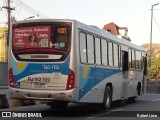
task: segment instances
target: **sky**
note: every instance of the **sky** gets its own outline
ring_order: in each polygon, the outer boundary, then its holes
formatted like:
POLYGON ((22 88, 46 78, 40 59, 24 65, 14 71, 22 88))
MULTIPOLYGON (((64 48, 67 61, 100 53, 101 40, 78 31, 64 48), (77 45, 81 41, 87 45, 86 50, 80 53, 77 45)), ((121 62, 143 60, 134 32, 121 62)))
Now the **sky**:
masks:
MULTIPOLYGON (((98 27, 101 28, 106 24, 113 22, 119 26, 120 27, 127 27, 129 31, 128 30, 128 35, 132 41, 131 42, 135 44, 140 45, 151 42, 150 41, 151 17, 151 6, 156 3, 160 3, 160 0, 19 0, 21 1, 29 6, 34 9, 43 14, 49 18, 68 19, 75 19, 88 25, 93 25, 98 27)), ((153 14, 154 12, 153 25, 152 35, 153 37, 152 42, 155 43, 159 43, 160 45, 160 4, 156 6, 154 6, 153 14)), ((16 0, 11 0, 11 6, 16 8, 13 12, 12 10, 12 16, 13 16, 18 20, 23 20, 31 16, 36 16, 33 18, 38 18, 38 17, 29 12, 28 12, 21 7, 21 6, 16 3, 16 0)), ((7 22, 7 16, 6 11, 7 10, 3 9, 0 12, 0 25, 1 25, 6 22, 7 22)), ((0 0, 0 7, 5 6, 7 0, 0 0)))

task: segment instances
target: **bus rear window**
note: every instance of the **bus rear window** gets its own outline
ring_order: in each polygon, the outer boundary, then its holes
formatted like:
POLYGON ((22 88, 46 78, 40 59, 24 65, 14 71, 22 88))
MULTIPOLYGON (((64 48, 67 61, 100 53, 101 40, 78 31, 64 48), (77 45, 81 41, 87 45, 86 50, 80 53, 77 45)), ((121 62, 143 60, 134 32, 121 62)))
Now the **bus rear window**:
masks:
POLYGON ((47 48, 50 49, 66 50, 70 45, 71 27, 70 25, 62 24, 56 24, 40 25, 34 24, 36 25, 29 24, 31 25, 25 24, 18 24, 17 26, 13 26, 13 30, 12 36, 13 34, 12 41, 13 39, 12 44, 13 51, 18 51, 24 49, 22 50, 29 49, 34 49, 41 48, 42 50, 47 48))

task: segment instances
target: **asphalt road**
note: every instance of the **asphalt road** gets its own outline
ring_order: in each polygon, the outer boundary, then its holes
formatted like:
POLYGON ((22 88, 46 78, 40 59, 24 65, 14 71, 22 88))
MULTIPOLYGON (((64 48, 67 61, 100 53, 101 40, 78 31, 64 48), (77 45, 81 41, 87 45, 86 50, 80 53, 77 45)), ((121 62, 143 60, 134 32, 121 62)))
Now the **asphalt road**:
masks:
MULTIPOLYGON (((19 112, 27 113, 25 112, 34 113, 32 112, 40 113, 42 114, 42 118, 29 118, 29 120, 33 119, 37 119, 39 120, 44 119, 46 120, 55 118, 60 120, 67 119, 90 119, 97 120, 95 119, 102 120, 110 119, 113 120, 128 120, 128 119, 132 120, 139 119, 152 120, 160 119, 160 99, 160 94, 146 94, 144 95, 139 97, 135 103, 133 103, 129 102, 125 104, 121 104, 120 101, 113 102, 111 109, 108 111, 103 111, 99 105, 93 104, 69 104, 65 110, 59 110, 55 109, 55 110, 52 109, 48 106, 44 104, 40 105, 31 106, 15 108, 5 109, 1 109, 0 111, 7 112, 13 111, 18 113, 19 112), (143 118, 139 118, 138 116, 139 116, 143 117, 143 118), (157 116, 159 117, 159 118, 153 118, 157 116), (146 117, 144 118, 145 115, 146 117)), ((2 120, 9 120, 7 119, 17 120, 17 118, 4 118, 0 118, 2 120)), ((19 119, 28 120, 28 118, 18 118, 19 119)))

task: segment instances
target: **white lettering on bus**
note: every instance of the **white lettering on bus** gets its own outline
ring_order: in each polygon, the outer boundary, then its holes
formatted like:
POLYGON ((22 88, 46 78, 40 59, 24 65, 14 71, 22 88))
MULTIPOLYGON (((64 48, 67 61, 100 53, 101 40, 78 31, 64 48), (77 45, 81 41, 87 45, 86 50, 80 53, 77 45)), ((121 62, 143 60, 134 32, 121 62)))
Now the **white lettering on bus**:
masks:
POLYGON ((59 66, 57 65, 42 65, 44 69, 59 69, 59 66))
POLYGON ((44 37, 48 38, 48 34, 38 34, 37 32, 37 37, 44 37))
POLYGON ((21 32, 19 33, 29 32, 33 32, 33 30, 31 29, 15 29, 15 32, 21 32))
POLYGON ((37 32, 44 31, 48 31, 48 28, 34 28, 34 31, 39 31, 37 32))

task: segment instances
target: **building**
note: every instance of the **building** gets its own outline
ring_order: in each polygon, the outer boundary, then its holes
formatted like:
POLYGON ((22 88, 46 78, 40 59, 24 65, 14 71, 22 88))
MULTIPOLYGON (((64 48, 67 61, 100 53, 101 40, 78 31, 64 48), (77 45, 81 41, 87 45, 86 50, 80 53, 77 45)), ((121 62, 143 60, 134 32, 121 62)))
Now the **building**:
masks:
POLYGON ((7 56, 7 28, 5 27, 0 27, 0 63, 7 63, 7 59, 8 61, 7 56))
POLYGON ((103 29, 110 32, 110 33, 115 35, 120 38, 123 38, 129 41, 131 41, 131 40, 128 36, 128 28, 126 27, 120 27, 114 23, 112 21, 111 23, 104 25, 103 29))

